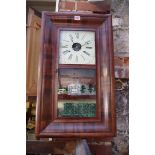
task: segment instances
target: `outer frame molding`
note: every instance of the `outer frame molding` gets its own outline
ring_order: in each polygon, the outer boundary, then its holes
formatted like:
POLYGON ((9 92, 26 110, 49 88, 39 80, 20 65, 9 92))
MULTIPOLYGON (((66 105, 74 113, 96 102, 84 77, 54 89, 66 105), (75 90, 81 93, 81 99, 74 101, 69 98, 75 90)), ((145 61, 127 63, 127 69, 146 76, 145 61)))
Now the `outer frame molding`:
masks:
POLYGON ((112 26, 112 20, 110 14, 96 14, 74 13, 64 13, 60 13, 43 12, 42 29, 42 46, 40 54, 39 69, 38 91, 37 100, 36 126, 36 136, 41 138, 42 137, 55 137, 86 138, 90 138, 94 137, 103 138, 112 137, 116 135, 116 121, 114 93, 114 72, 113 49, 112 26), (71 29, 86 27, 90 29, 92 27, 97 29, 98 33, 96 40, 97 44, 98 59, 97 64, 99 71, 99 82, 98 86, 100 90, 100 95, 99 99, 101 104, 98 110, 101 116, 99 121, 87 122, 65 122, 63 121, 55 122, 54 117, 54 103, 56 96, 56 79, 57 69, 58 35, 58 28, 65 26, 71 29), (73 20, 75 16, 80 16, 80 21, 73 20))

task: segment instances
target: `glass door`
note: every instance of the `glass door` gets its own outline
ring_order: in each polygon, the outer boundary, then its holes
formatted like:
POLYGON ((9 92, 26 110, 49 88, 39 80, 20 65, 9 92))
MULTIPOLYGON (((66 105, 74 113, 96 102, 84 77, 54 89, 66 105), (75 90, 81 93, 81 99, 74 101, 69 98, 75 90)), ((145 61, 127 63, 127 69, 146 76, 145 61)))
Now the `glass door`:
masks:
POLYGON ((59 118, 66 117, 80 117, 78 118, 84 117, 88 117, 86 118, 92 117, 96 117, 96 69, 80 68, 59 68, 58 75, 58 83, 57 87, 58 87, 57 91, 58 97, 57 101, 58 103, 58 110, 57 114, 59 118))

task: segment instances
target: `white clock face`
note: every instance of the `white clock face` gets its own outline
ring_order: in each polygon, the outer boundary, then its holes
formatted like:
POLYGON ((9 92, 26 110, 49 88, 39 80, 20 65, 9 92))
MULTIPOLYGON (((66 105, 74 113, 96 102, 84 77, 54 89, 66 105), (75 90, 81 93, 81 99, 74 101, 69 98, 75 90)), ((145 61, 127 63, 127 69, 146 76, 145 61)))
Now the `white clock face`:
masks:
POLYGON ((91 31, 60 31, 60 35, 59 52, 59 64, 95 64, 95 32, 91 31))

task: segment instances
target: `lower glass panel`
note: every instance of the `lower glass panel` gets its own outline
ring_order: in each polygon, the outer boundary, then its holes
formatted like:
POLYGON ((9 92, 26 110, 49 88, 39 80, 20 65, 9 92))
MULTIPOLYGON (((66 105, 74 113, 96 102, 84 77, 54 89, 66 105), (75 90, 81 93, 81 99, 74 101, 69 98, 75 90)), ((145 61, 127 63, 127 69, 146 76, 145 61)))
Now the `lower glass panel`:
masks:
POLYGON ((62 117, 96 117, 96 69, 70 68, 60 68, 58 72, 58 82, 57 86, 58 106, 58 111, 57 116, 61 118, 62 117))
POLYGON ((95 117, 96 115, 96 101, 94 100, 66 100, 62 101, 59 101, 58 104, 58 117, 95 117))

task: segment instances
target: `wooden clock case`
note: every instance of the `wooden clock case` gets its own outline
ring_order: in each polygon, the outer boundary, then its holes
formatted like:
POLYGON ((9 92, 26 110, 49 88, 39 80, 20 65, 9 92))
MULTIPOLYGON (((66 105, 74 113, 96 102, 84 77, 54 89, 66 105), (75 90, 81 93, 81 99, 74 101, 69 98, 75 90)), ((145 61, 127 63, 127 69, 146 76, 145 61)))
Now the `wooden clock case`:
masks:
POLYGON ((75 138, 104 138, 111 137, 115 136, 116 132, 116 121, 114 93, 114 74, 113 53, 112 22, 112 18, 110 14, 101 14, 65 12, 51 13, 53 12, 43 12, 42 21, 42 41, 39 64, 39 72, 38 87, 37 102, 36 125, 36 136, 39 138, 51 137, 56 138, 68 138, 66 137, 75 138), (96 117, 85 118, 79 117, 81 118, 68 117, 70 118, 59 118, 57 112, 57 100, 58 96, 57 92, 58 70, 59 67, 66 68, 69 66, 71 68, 86 68, 90 69, 94 67, 96 70, 97 91, 96 96, 96 117), (67 29, 74 30, 90 30, 95 31, 96 51, 96 66, 88 65, 61 65, 61 67, 58 63, 59 43, 59 30, 65 30, 67 29))

